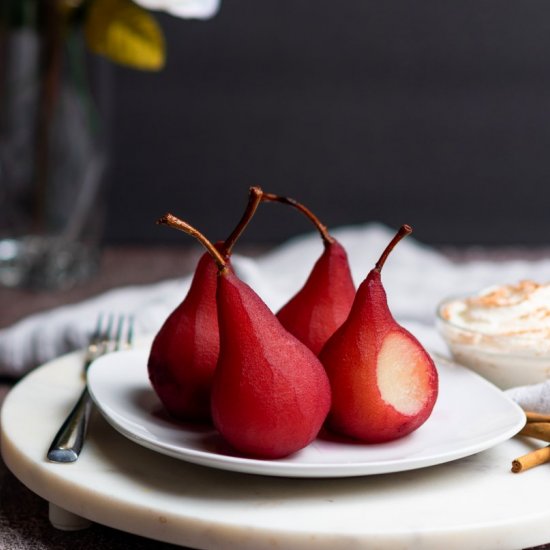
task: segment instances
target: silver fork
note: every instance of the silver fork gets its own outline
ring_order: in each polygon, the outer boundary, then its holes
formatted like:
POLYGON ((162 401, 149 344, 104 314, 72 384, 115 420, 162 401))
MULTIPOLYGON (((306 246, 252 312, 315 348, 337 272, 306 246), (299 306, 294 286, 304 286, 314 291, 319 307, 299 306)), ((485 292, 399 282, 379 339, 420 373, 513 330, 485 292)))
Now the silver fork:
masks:
POLYGON ((110 314, 105 321, 104 315, 100 315, 86 351, 83 364, 83 376, 85 380, 84 388, 78 400, 53 439, 46 457, 53 462, 66 463, 76 461, 81 453, 87 430, 88 422, 92 407, 92 401, 87 387, 86 378, 87 371, 91 363, 100 356, 110 352, 130 347, 133 340, 133 317, 120 315, 114 328, 114 314, 110 314))

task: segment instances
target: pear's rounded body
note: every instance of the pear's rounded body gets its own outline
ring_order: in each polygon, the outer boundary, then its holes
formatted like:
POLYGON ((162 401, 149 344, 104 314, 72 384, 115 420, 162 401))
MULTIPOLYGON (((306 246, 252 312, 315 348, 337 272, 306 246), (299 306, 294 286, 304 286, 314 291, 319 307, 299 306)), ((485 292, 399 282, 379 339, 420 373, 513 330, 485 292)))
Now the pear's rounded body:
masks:
POLYGON ((324 422, 330 406, 330 387, 325 371, 316 356, 306 346, 285 330, 275 316, 252 289, 230 272, 221 274, 218 281, 217 298, 220 334, 220 353, 212 390, 212 415, 215 425, 224 438, 237 450, 245 454, 265 458, 277 458, 289 455, 305 447, 316 437, 324 422))
POLYGON ((174 417, 181 420, 210 420, 210 396, 212 380, 219 353, 219 337, 216 301, 217 269, 209 254, 205 253, 199 260, 188 294, 182 302, 168 317, 154 339, 148 362, 148 374, 153 387, 168 412, 174 417))
POLYGON ((312 350, 315 354, 319 353, 326 342, 345 320, 349 314, 355 295, 355 287, 350 270, 346 251, 336 240, 326 244, 323 253, 317 261, 303 287, 277 314, 277 318, 286 329, 312 350))
POLYGON ((332 405, 328 420, 329 427, 334 431, 368 442, 384 442, 407 435, 424 423, 431 414, 438 392, 438 375, 432 359, 415 337, 396 322, 389 310, 379 271, 373 270, 359 288, 350 315, 321 351, 320 358, 327 372, 332 387, 332 405))

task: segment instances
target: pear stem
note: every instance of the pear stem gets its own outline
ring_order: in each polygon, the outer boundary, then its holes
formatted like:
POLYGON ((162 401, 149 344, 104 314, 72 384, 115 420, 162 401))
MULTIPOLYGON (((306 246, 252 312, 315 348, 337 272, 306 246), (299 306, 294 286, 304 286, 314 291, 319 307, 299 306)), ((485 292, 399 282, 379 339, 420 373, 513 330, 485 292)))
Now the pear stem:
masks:
POLYGON ((249 200, 245 211, 241 219, 233 231, 224 242, 223 247, 223 251, 225 258, 229 257, 236 242, 254 215, 257 208, 262 200, 263 192, 260 187, 255 186, 250 188, 249 193, 249 200))
POLYGON ((184 221, 169 213, 168 213, 157 220, 156 224, 162 224, 181 231, 197 239, 206 249, 210 253, 218 268, 220 273, 227 271, 227 261, 210 241, 199 231, 184 221))
POLYGON ((403 239, 406 236, 412 233, 412 227, 405 224, 399 230, 383 252, 380 258, 376 264, 374 270, 380 272, 387 258, 397 243, 403 239))
POLYGON ((321 236, 325 245, 325 246, 331 244, 336 240, 329 233, 327 227, 305 206, 294 199, 287 197, 280 196, 270 193, 263 192, 262 201, 269 202, 277 202, 289 205, 295 208, 304 214, 315 225, 321 236))

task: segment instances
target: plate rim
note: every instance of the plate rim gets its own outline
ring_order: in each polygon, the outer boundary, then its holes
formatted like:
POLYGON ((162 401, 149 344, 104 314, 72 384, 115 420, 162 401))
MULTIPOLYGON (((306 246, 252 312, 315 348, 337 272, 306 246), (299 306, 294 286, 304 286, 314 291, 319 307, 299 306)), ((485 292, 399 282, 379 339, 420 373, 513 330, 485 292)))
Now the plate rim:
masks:
POLYGON ((467 370, 472 380, 485 385, 501 397, 504 402, 517 413, 517 421, 488 440, 450 452, 433 454, 429 460, 424 456, 393 460, 345 463, 305 463, 287 462, 283 459, 263 459, 241 456, 234 456, 186 447, 176 449, 174 445, 147 439, 133 432, 123 422, 118 421, 117 417, 125 418, 119 411, 111 412, 111 407, 105 405, 98 397, 94 389, 95 384, 94 379, 98 364, 112 360, 117 356, 138 355, 147 358, 149 350, 145 348, 135 348, 130 350, 122 350, 99 358, 90 365, 88 389, 93 400, 104 419, 118 432, 131 441, 155 452, 194 464, 217 469, 251 474, 281 477, 320 478, 333 478, 367 476, 403 472, 442 464, 470 456, 488 449, 512 437, 520 431, 525 421, 525 414, 519 405, 493 384, 476 373, 437 353, 430 353, 438 368, 442 364, 444 368, 456 366, 467 370))

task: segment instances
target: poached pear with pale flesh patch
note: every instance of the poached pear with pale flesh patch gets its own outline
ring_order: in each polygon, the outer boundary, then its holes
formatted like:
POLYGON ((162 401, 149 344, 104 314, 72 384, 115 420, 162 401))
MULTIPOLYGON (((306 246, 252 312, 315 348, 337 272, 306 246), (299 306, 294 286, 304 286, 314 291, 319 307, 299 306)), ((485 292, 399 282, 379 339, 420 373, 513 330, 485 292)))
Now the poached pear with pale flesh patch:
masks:
POLYGON ((263 458, 280 458, 299 451, 315 439, 325 420, 330 407, 330 385, 324 368, 314 353, 284 328, 260 297, 229 268, 226 260, 204 236, 185 222, 167 214, 161 221, 198 239, 212 256, 218 270, 216 298, 220 339, 219 357, 213 380, 211 396, 211 408, 214 425, 226 441, 236 450, 248 456, 263 458))
POLYGON ((399 230, 367 277, 359 287, 349 316, 343 324, 327 342, 319 356, 326 370, 332 388, 332 404, 327 423, 331 430, 363 441, 375 443, 389 441, 405 436, 420 427, 430 416, 438 396, 438 374, 433 360, 416 338, 395 320, 388 307, 386 294, 381 279, 381 270, 390 252, 401 239, 413 231, 406 225, 399 230))
MULTIPOLYGON (((216 299, 217 275, 218 271, 209 253, 205 251, 198 263, 188 293, 182 301, 167 318, 154 338, 148 361, 148 373, 150 381, 159 398, 170 415, 178 420, 193 421, 209 421, 211 417, 210 396, 213 376, 219 353, 219 335, 216 299)), ((249 193, 249 200, 245 211, 237 226, 225 242, 215 244, 217 249, 226 259, 230 257, 234 244, 252 217, 260 201, 262 190, 254 186, 249 193)))
POLYGON ((263 192, 262 201, 278 202, 292 206, 309 218, 320 233, 324 247, 323 252, 316 262, 303 286, 277 313, 277 317, 284 327, 312 350, 315 354, 319 353, 326 342, 345 320, 350 312, 356 290, 352 277, 347 254, 343 246, 329 233, 327 229, 309 209, 294 199, 263 192))

